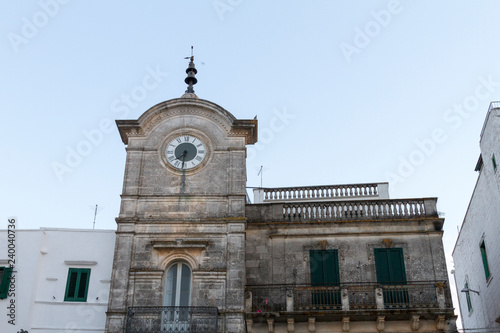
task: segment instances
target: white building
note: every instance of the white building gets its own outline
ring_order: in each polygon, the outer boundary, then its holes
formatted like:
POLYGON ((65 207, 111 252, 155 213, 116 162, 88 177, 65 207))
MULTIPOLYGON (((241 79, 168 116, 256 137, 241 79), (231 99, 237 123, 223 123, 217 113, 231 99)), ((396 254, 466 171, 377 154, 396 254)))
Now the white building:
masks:
POLYGON ((481 153, 475 170, 480 173, 456 243, 453 255, 455 266, 455 278, 464 329, 485 328, 500 330, 500 267, 499 263, 500 253, 500 161, 500 102, 491 102, 480 137, 480 149, 481 153))
POLYGON ((7 295, 0 295, 0 332, 10 333, 23 332, 38 332, 42 333, 65 332, 104 332, 106 310, 108 299, 115 238, 115 230, 89 230, 43 228, 36 230, 17 230, 14 237, 5 230, 0 230, 0 274, 5 276, 11 260, 15 254, 15 263, 7 295))

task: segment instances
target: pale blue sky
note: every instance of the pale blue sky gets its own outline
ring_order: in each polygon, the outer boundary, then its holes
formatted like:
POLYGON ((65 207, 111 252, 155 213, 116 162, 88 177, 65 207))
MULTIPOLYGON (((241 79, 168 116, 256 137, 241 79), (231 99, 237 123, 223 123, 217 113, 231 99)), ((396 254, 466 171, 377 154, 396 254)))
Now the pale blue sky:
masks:
POLYGON ((450 254, 477 177, 473 170, 479 154, 479 135, 490 101, 500 99, 499 1, 282 1, 217 0, 213 1, 29 1, 17 2, 2 0, 0 4, 0 107, 4 124, 0 146, 3 157, 0 164, 2 221, 7 225, 7 216, 18 216, 21 228, 55 227, 92 228, 93 208, 98 203, 97 228, 114 229, 119 207, 125 160, 125 150, 115 126, 108 130, 107 123, 116 119, 136 119, 148 108, 162 101, 181 96, 185 89, 184 78, 190 46, 194 44, 199 83, 194 87, 199 97, 217 103, 239 118, 259 117, 260 143, 249 151, 248 186, 259 186, 258 168, 264 166, 264 187, 390 181, 391 197, 439 197, 439 211, 446 213, 444 244, 450 254), (87 155, 67 166, 68 151, 84 150, 87 155), (58 176, 54 171, 54 164, 68 167, 58 176), (123 95, 135 95, 127 107, 123 95), (456 104, 465 108, 461 115, 453 109, 456 104), (94 134, 92 144, 84 132, 94 134))

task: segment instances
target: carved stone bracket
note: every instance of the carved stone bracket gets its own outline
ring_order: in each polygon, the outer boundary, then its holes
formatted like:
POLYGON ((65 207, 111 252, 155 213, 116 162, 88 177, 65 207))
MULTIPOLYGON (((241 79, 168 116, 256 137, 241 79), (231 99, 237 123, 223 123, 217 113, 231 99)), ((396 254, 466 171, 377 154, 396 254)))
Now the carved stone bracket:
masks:
POLYGON ((295 332, 294 319, 295 318, 287 318, 287 331, 288 333, 292 333, 295 332))
POLYGON ((446 326, 445 315, 439 315, 437 319, 436 320, 436 329, 439 331, 444 331, 446 326))
POLYGON ((274 318, 267 318, 268 328, 268 333, 273 333, 274 331, 274 318))
POLYGON ((378 316, 377 318, 377 322, 376 327, 378 332, 380 332, 384 331, 385 327, 385 316, 378 316))
POLYGON ((253 320, 251 319, 246 319, 247 333, 252 333, 253 331, 253 320))
POLYGON ((342 331, 345 332, 349 332, 350 328, 350 317, 343 317, 342 320, 342 331))
POLYGON ((309 317, 308 320, 308 333, 313 333, 317 332, 315 330, 315 318, 313 317, 309 317))
POLYGON ((420 327, 419 318, 421 317, 418 315, 413 315, 410 322, 410 327, 412 331, 417 331, 420 327))

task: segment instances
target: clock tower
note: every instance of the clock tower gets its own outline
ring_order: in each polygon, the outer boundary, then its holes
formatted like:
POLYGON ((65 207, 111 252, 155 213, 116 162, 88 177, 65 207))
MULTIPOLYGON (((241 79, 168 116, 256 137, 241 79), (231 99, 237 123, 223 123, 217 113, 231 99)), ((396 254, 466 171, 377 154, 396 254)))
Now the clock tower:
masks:
POLYGON ((212 332, 213 327, 220 332, 244 332, 244 326, 246 165, 246 145, 257 142, 257 119, 241 120, 214 103, 200 99, 194 94, 193 85, 197 83, 195 65, 191 56, 186 81, 188 88, 183 96, 160 103, 149 109, 136 120, 118 120, 117 125, 127 153, 120 212, 117 220, 116 243, 105 332, 140 332, 139 327, 134 328, 132 318, 137 319, 145 311, 152 311, 140 325, 167 332, 193 331, 193 325, 204 326, 203 332, 212 332))

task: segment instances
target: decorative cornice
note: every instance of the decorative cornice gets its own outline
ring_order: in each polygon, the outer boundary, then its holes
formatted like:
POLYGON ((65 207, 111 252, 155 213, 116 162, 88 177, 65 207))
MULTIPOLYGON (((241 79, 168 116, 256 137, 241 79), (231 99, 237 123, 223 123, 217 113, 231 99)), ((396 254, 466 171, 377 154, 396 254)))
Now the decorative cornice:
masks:
POLYGON ((209 119, 217 124, 230 136, 245 137, 246 144, 254 144, 257 140, 257 119, 248 120, 242 119, 237 119, 230 113, 215 103, 200 99, 192 99, 178 98, 159 103, 148 110, 136 120, 118 120, 116 121, 123 143, 127 144, 130 137, 144 136, 151 132, 156 126, 167 118, 183 115, 191 115, 203 117, 209 119))
POLYGON ((156 241, 154 239, 151 243, 154 249, 170 249, 168 250, 175 249, 205 249, 209 246, 210 242, 203 240, 188 240, 178 239, 174 241, 156 241))

